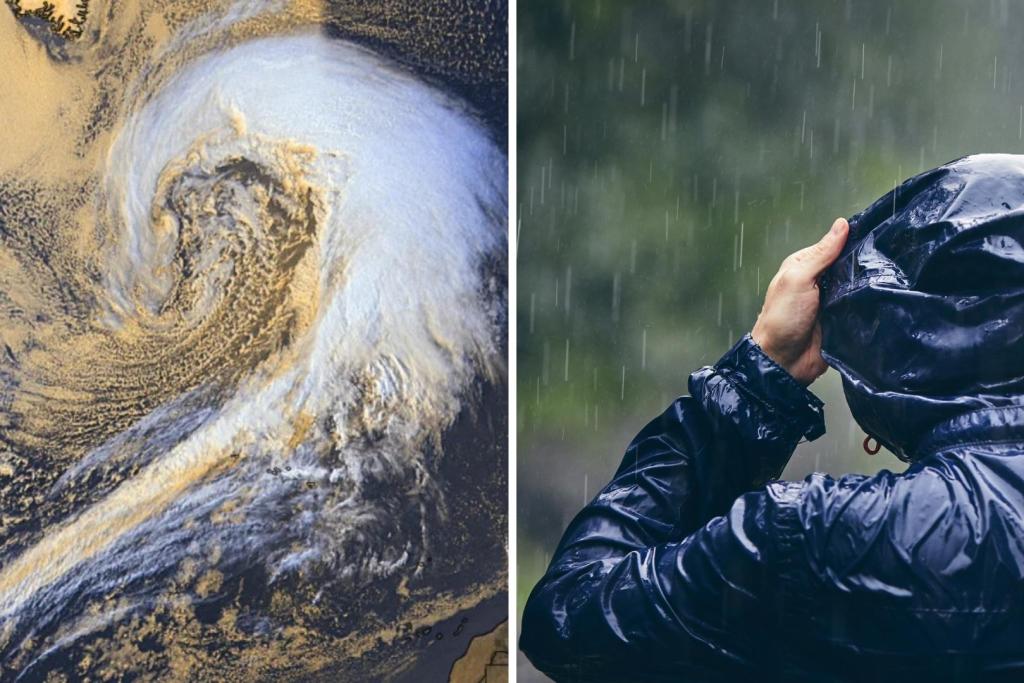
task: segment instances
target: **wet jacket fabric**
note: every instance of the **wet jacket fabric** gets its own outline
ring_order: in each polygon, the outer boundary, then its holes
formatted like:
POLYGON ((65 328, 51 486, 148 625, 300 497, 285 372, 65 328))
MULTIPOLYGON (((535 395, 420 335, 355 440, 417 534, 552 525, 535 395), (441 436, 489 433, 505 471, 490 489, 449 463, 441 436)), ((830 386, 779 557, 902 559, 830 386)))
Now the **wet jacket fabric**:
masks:
POLYGON ((850 221, 851 229, 846 248, 822 279, 823 357, 841 373, 848 402, 860 425, 904 460, 916 460, 921 435, 935 424, 969 410, 1024 404, 1024 156, 987 154, 966 157, 912 178, 850 221))
POLYGON ((797 482, 777 480, 799 440, 824 434, 823 403, 774 362, 746 334, 716 363, 689 376, 689 395, 676 400, 634 438, 612 480, 572 521, 523 611, 520 647, 536 667, 558 681, 708 680, 803 681, 950 680, 1024 680, 1024 410, 1021 406, 1024 312, 1017 309, 1024 287, 1024 164, 1018 156, 990 155, 963 159, 912 179, 851 220, 851 235, 840 259, 821 280, 823 355, 840 372, 855 419, 911 464, 904 472, 834 477, 817 473, 797 482))

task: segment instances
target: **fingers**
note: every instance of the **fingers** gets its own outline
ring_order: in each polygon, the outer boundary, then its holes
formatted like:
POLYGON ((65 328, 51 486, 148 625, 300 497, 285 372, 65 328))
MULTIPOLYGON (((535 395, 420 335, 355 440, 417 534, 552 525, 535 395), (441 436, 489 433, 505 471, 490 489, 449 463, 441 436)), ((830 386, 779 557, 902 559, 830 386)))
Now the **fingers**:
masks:
POLYGON ((788 258, 793 271, 801 280, 812 281, 837 259, 846 241, 849 230, 848 222, 843 218, 837 218, 832 225, 830 230, 816 243, 793 254, 788 258))

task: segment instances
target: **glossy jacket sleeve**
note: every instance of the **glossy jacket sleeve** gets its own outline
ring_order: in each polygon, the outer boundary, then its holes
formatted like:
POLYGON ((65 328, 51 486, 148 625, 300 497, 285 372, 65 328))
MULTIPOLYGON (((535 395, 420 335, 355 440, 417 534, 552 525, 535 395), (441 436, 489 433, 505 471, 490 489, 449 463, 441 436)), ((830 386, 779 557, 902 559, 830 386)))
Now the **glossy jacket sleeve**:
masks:
POLYGON ((799 494, 799 485, 776 483, 764 486, 781 473, 800 438, 814 439, 824 433, 822 402, 769 359, 747 334, 714 365, 690 375, 690 396, 678 399, 634 438, 611 482, 576 516, 564 534, 548 570, 533 591, 524 610, 520 646, 535 665, 558 680, 620 680, 636 673, 639 661, 652 678, 659 670, 676 679, 687 670, 721 669, 724 664, 749 662, 766 643, 764 627, 770 623, 779 591, 774 582, 797 524, 792 499, 799 494))

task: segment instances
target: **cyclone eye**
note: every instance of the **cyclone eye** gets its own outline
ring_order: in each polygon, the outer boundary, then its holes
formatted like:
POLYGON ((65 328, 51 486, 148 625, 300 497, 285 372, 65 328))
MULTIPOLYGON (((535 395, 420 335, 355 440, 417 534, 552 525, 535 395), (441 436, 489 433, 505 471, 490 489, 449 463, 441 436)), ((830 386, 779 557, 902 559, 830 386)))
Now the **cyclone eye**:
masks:
POLYGON ((324 216, 321 194, 297 177, 286 182, 277 177, 273 168, 245 157, 232 157, 211 166, 197 163, 188 167, 174 163, 162 175, 153 210, 154 231, 165 231, 164 239, 173 247, 173 257, 164 274, 168 290, 156 311, 159 317, 168 317, 193 323, 210 318, 231 318, 223 322, 238 329, 253 327, 271 333, 274 313, 287 306, 288 287, 299 265, 316 241, 318 222, 324 216), (257 322, 242 323, 247 315, 257 322))

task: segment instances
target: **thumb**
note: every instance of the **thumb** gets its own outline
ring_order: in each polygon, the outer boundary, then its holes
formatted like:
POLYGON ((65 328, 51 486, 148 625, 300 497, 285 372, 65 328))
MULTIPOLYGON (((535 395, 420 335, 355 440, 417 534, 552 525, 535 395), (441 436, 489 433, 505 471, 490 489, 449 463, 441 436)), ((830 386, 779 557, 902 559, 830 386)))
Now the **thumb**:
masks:
POLYGON ((843 218, 837 218, 833 223, 829 231, 816 243, 794 254, 796 264, 802 275, 810 279, 814 279, 838 258, 846 241, 849 230, 848 222, 843 218))

